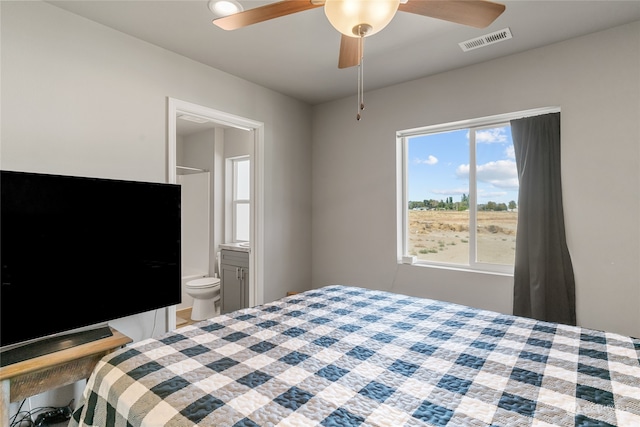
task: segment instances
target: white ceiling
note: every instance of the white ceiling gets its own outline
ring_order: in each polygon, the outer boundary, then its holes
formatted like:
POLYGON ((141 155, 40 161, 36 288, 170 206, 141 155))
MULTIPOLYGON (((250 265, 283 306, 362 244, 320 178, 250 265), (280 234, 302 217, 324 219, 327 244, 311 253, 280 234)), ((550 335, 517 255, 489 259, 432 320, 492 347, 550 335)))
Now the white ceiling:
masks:
MULTIPOLYGON (((356 94, 357 80, 356 68, 337 69, 340 35, 326 19, 322 8, 313 9, 232 31, 225 31, 212 24, 213 16, 207 6, 207 1, 185 0, 178 1, 156 0, 86 0, 82 1, 48 1, 59 7, 166 49, 314 105, 356 94)), ((364 57, 364 85, 366 91, 462 67, 594 32, 640 19, 640 0, 613 1, 577 0, 518 0, 503 1, 507 9, 490 27, 478 29, 399 11, 387 28, 365 40, 364 57), (464 53, 457 43, 508 27, 513 35, 512 39, 464 53)), ((247 9, 270 2, 239 0, 247 9)))

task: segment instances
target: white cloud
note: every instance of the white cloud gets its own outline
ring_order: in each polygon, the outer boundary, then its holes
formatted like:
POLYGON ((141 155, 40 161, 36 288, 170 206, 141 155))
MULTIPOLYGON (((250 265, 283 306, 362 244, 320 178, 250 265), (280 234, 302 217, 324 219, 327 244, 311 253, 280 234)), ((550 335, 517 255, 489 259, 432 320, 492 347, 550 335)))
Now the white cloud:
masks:
POLYGON ((455 173, 458 178, 468 178, 469 174, 470 166, 469 164, 463 164, 458 166, 455 173))
POLYGON ((476 132, 476 143, 502 143, 507 142, 506 128, 494 128, 490 129, 482 130, 476 132))
POLYGON ((510 160, 498 160, 500 161, 490 162, 483 165, 479 165, 476 172, 478 181, 489 183, 499 188, 512 189, 518 189, 519 185, 517 173, 516 163, 510 160))
MULTIPOLYGON (((476 179, 480 182, 490 183, 495 187, 514 190, 519 188, 519 183, 517 173, 516 163, 510 160, 498 160, 500 161, 489 162, 485 164, 477 166, 476 173, 476 179)), ((469 174, 469 164, 461 165, 456 169, 456 175, 460 178, 468 178, 469 174)))
POLYGON ((506 148, 505 152, 505 156, 510 159, 514 159, 515 161, 515 150, 513 146, 514 145, 510 145, 506 148))
POLYGON ((437 162, 438 164, 438 159, 434 156, 433 155, 429 155, 427 159, 422 159, 416 158, 416 163, 420 164, 435 165, 437 162))

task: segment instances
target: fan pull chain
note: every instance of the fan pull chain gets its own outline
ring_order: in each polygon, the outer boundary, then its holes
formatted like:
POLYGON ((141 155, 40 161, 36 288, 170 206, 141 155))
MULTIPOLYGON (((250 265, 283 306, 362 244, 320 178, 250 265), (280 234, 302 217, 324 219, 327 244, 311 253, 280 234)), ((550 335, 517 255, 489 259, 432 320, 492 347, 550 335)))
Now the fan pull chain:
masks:
POLYGON ((363 50, 364 36, 359 37, 358 50, 359 57, 358 74, 358 83, 357 116, 356 115, 358 122, 361 118, 360 111, 364 110, 364 96, 363 79, 364 81, 363 72, 363 50))

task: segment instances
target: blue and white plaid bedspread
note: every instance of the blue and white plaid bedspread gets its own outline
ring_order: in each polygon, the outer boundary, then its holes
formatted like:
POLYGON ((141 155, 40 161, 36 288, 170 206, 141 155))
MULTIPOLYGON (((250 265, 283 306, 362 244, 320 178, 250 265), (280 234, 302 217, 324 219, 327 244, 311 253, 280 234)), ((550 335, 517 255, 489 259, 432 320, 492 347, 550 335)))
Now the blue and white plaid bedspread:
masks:
POLYGON ((347 286, 331 286, 217 317, 126 347, 102 359, 88 383, 83 398, 69 426, 298 426, 592 426, 640 426, 640 340, 615 334, 503 315, 454 304, 347 286))

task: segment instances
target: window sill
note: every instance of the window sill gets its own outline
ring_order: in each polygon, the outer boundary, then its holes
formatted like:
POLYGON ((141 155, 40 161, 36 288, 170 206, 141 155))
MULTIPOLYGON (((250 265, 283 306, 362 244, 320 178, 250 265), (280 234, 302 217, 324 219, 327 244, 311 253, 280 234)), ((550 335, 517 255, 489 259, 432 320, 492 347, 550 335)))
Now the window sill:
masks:
POLYGON ((490 269, 474 268, 457 265, 441 264, 429 263, 421 261, 416 261, 412 263, 407 263, 400 259, 396 261, 400 265, 405 265, 409 267, 428 268, 468 273, 485 274, 506 277, 513 277, 513 268, 506 266, 502 269, 490 269))

